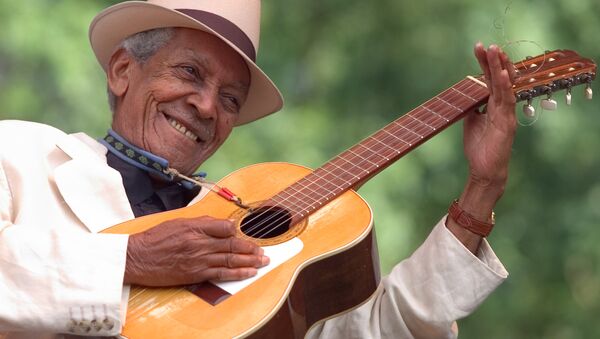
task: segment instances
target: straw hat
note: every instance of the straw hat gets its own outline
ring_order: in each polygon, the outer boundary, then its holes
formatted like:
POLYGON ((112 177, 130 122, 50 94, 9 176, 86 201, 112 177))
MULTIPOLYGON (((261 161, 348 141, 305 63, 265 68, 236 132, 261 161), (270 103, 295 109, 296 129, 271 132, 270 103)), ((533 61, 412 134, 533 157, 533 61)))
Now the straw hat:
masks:
POLYGON ((136 33, 156 28, 167 27, 183 27, 201 30, 217 36, 234 49, 245 61, 250 71, 251 81, 247 99, 241 109, 237 125, 245 124, 277 111, 283 106, 283 99, 278 89, 268 77, 255 63, 259 43, 260 21, 260 0, 150 0, 146 1, 127 1, 108 8, 97 15, 90 25, 89 36, 94 53, 102 67, 106 72, 111 56, 124 39, 136 33))

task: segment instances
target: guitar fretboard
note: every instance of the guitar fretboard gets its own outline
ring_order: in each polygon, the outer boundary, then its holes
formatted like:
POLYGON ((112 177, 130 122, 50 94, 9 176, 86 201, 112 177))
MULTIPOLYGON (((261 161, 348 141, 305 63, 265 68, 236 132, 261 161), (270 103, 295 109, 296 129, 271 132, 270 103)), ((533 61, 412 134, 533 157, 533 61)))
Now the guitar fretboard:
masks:
POLYGON ((471 78, 466 78, 399 118, 326 163, 311 173, 277 194, 263 205, 282 207, 292 213, 292 224, 304 218, 348 190, 361 184, 415 148, 463 117, 467 111, 482 104, 489 95, 485 85, 471 78))

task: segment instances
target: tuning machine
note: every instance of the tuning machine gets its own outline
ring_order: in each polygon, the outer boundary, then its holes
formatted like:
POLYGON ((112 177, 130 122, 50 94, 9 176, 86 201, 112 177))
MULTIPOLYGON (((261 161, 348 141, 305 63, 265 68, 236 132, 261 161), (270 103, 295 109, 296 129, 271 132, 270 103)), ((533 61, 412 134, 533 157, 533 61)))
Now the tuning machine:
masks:
POLYGON ((523 106, 523 114, 529 118, 533 118, 535 115, 535 108, 531 105, 532 101, 532 99, 531 97, 527 99, 527 103, 524 105, 523 106))
POLYGON ((588 82, 586 86, 585 91, 584 91, 586 99, 591 100, 592 100, 593 94, 593 92, 591 86, 591 82, 588 82))
POLYGON ((552 99, 552 88, 548 86, 545 90, 547 97, 546 99, 542 99, 540 103, 543 110, 553 111, 557 109, 557 104, 556 100, 552 99))
POLYGON ((572 104, 572 100, 571 87, 568 87, 566 91, 565 97, 565 101, 566 105, 570 106, 572 104))

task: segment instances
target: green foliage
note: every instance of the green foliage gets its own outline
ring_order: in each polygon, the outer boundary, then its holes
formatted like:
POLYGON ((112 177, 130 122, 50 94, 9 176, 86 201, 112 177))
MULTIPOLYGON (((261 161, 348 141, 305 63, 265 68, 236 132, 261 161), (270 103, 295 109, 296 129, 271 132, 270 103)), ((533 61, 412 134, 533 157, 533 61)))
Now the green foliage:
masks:
MULTIPOLYGON (((237 128, 222 150, 203 166, 214 179, 243 166, 261 161, 286 161, 316 167, 398 116, 411 109, 467 75, 479 73, 471 51, 475 41, 504 45, 514 60, 541 53, 546 49, 573 49, 600 62, 600 3, 596 0, 563 1, 557 0, 487 1, 465 0, 433 1, 281 0, 263 2, 263 30, 259 62, 286 95, 286 109, 257 123, 237 128)), ((600 338, 600 328, 595 322, 600 310, 600 209, 599 159, 596 152, 600 141, 599 103, 583 99, 581 87, 574 90, 574 105, 568 108, 560 99, 558 112, 544 112, 533 126, 519 128, 514 148, 510 182, 497 210, 497 226, 489 241, 512 275, 473 315, 461 322, 461 338, 600 338)), ((33 120, 54 125, 70 132, 81 130, 100 137, 111 121, 105 97, 105 78, 87 43, 87 26, 99 9, 117 1, 25 0, 0 3, 0 117, 33 120)), ((461 190, 468 172, 462 152, 461 127, 455 125, 394 165, 360 189, 362 194, 372 205, 375 215, 383 272, 388 272, 398 261, 411 254, 461 190)), ((596 96, 600 95, 600 87, 595 83, 596 96)))

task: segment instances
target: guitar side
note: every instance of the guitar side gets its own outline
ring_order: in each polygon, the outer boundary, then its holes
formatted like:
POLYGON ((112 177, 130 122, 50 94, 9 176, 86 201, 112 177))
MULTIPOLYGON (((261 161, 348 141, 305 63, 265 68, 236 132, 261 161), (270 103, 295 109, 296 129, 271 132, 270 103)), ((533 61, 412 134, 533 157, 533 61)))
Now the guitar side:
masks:
MULTIPOLYGON (((233 337, 280 338, 302 338, 309 327, 320 320, 342 312, 361 303, 373 294, 379 282, 379 265, 376 245, 373 232, 372 213, 367 203, 355 191, 348 191, 310 216, 306 228, 298 237, 305 244, 301 252, 239 292, 214 306, 182 288, 150 288, 132 287, 123 335, 129 338, 229 338, 233 337)), ((308 168, 286 163, 265 163, 250 166, 234 172, 219 182, 220 186, 226 187, 233 191, 247 203, 266 200, 311 172, 308 168)), ((111 233, 138 233, 169 219, 180 218, 189 218, 207 215, 217 218, 229 218, 240 208, 211 192, 198 203, 181 209, 150 215, 117 225, 104 232, 111 233)))

